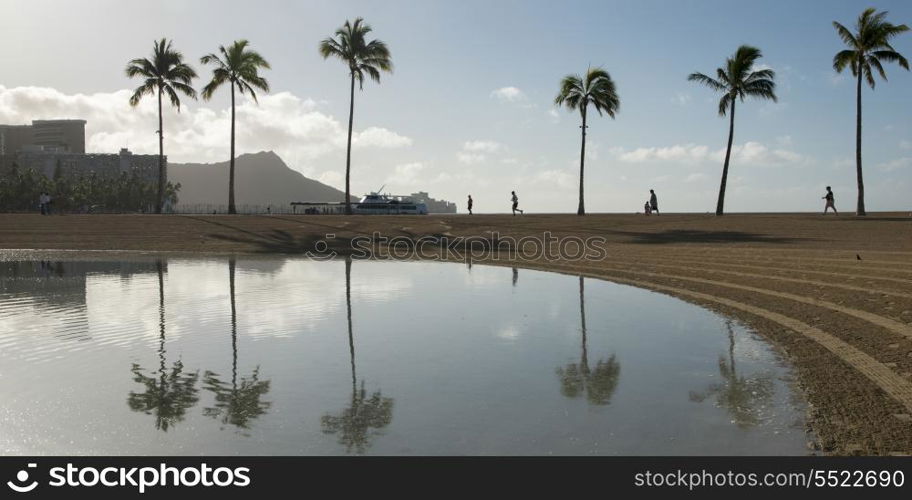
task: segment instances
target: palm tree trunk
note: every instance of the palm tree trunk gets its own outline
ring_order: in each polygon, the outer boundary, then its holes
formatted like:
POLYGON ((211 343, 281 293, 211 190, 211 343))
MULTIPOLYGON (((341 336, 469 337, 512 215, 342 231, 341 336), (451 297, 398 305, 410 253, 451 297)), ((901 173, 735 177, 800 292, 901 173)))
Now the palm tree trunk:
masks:
POLYGON ((351 307, 351 272, 352 260, 350 256, 346 256, 345 261, 346 297, 348 332, 350 348, 350 355, 352 378, 353 390, 353 394, 356 388, 356 376, 355 353, 355 348, 353 338, 351 307))
POLYGON ((733 98, 731 102, 730 124, 729 135, 721 182, 716 211, 716 215, 720 216, 724 214, 724 200, 727 183, 727 178, 731 152, 733 141, 733 136, 735 113, 735 99, 733 98))
POLYGON ((165 338, 166 334, 165 321, 165 305, 163 284, 164 265, 162 260, 157 260, 156 265, 159 289, 159 316, 160 338, 159 354, 160 366, 160 372, 162 379, 162 383, 164 383, 165 363, 165 338))
POLYGON ((584 106, 581 112, 582 116, 581 135, 581 151, 580 155, 579 198, 578 215, 585 215, 584 200, 584 166, 586 137, 586 109, 584 106))
POLYGON ((581 318, 581 363, 580 361, 581 370, 584 374, 588 372, 587 338, 587 332, 585 320, 584 289, 584 280, 583 276, 579 276, 579 283, 580 304, 581 318))
POLYGON ((159 86, 158 97, 159 135, 159 166, 158 195, 155 213, 161 214, 163 210, 164 200, 164 185, 166 181, 166 177, 163 152, 163 128, 162 105, 162 91, 159 86))
POLYGON ((228 262, 229 266, 229 285, 231 312, 231 322, 232 344, 233 359, 232 374, 232 387, 235 392, 237 389, 237 361, 238 357, 237 340, 237 323, 236 312, 235 289, 235 277, 236 261, 234 257, 230 257, 228 262))
POLYGON ((230 149, 229 193, 228 210, 228 214, 236 214, 235 197, 235 87, 234 82, 231 82, 231 126, 230 149))
POLYGON ((857 105, 856 128, 856 157, 858 194, 857 201, 857 216, 866 216, 864 198, 864 186, 862 168, 862 72, 859 70, 857 78, 857 105))
POLYGON ((355 75, 353 72, 351 76, 350 103, 350 108, 348 130, 346 165, 345 192, 345 211, 348 216, 352 213, 350 190, 350 176, 351 152, 353 125, 353 109, 354 101, 355 75))

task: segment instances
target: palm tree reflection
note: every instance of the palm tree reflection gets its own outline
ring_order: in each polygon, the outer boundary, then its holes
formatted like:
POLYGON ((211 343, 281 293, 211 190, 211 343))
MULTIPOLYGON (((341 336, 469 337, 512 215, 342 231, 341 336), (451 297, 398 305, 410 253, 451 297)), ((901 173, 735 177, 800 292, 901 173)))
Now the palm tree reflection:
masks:
POLYGON ((235 275, 236 261, 233 256, 229 261, 229 287, 231 311, 231 327, 233 360, 231 381, 230 385, 219 379, 219 374, 208 370, 204 374, 203 387, 214 394, 215 401, 214 406, 203 409, 204 415, 217 419, 224 425, 232 425, 240 429, 249 429, 252 420, 266 413, 271 406, 271 403, 260 399, 270 391, 270 381, 259 381, 259 366, 255 368, 249 377, 242 377, 238 381, 238 358, 237 319, 235 293, 235 275))
POLYGON ((595 405, 607 405, 616 389, 619 379, 620 367, 615 355, 611 355, 607 360, 598 360, 594 369, 590 368, 587 347, 587 332, 585 318, 584 285, 584 278, 580 275, 579 282, 582 344, 581 349, 581 358, 579 363, 570 363, 563 367, 556 370, 561 383, 561 392, 565 397, 574 398, 584 394, 589 403, 595 405))
POLYGON ((694 402, 702 402, 712 396, 716 397, 717 405, 725 408, 731 416, 735 424, 742 428, 748 428, 758 424, 761 420, 758 409, 771 399, 774 389, 771 375, 767 373, 762 373, 750 378, 746 378, 737 374, 734 354, 735 340, 731 320, 726 320, 726 328, 728 332, 729 342, 728 359, 721 355, 719 359, 719 370, 722 379, 721 383, 711 385, 703 392, 690 391, 689 399, 694 402))
POLYGON ((144 392, 136 393, 130 391, 127 402, 131 410, 155 416, 155 428, 166 432, 177 422, 182 421, 187 410, 198 402, 198 390, 196 386, 199 376, 198 372, 184 374, 184 366, 180 360, 176 361, 169 370, 166 366, 165 335, 166 327, 163 282, 163 263, 160 259, 156 264, 158 274, 159 294, 159 324, 160 328, 159 345, 159 364, 158 377, 144 375, 140 365, 133 363, 131 371, 134 376, 133 380, 145 387, 144 392))
POLYGON ((371 446, 370 440, 377 433, 371 433, 371 429, 381 429, 389 425, 392 419, 393 399, 383 396, 379 390, 368 396, 363 378, 359 389, 356 371, 351 309, 351 268, 352 262, 350 257, 346 257, 346 299, 349 343, 351 365, 352 391, 350 405, 337 414, 326 414, 321 419, 321 426, 324 433, 329 434, 338 434, 338 442, 346 447, 346 452, 362 454, 371 446))

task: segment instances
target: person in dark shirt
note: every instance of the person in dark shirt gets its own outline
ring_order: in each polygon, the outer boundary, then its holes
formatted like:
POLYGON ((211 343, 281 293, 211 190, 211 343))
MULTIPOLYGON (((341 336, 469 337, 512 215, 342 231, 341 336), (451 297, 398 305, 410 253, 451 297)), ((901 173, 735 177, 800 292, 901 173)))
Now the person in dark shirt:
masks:
POLYGON ((655 190, 650 189, 650 193, 651 193, 649 202, 651 207, 651 210, 657 214, 655 215, 659 215, 659 211, 658 206, 657 197, 654 191, 655 190))
POLYGON ((822 199, 826 199, 825 209, 823 215, 827 215, 828 209, 833 208, 834 214, 838 216, 838 213, 836 209, 835 204, 834 194, 832 191, 830 186, 826 187, 827 192, 822 199))
POLYGON ((472 211, 473 205, 473 200, 471 196, 472 195, 468 195, 467 206, 469 214, 470 215, 474 214, 473 213, 472 211))

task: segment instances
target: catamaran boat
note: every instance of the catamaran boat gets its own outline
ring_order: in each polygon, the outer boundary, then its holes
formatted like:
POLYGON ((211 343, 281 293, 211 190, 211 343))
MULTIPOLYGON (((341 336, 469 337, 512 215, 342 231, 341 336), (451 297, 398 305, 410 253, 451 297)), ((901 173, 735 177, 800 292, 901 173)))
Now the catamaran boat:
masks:
POLYGON ((416 202, 408 197, 402 196, 394 196, 373 192, 363 196, 358 204, 352 204, 352 210, 354 214, 365 215, 384 214, 382 215, 399 214, 424 215, 428 214, 427 204, 416 202))

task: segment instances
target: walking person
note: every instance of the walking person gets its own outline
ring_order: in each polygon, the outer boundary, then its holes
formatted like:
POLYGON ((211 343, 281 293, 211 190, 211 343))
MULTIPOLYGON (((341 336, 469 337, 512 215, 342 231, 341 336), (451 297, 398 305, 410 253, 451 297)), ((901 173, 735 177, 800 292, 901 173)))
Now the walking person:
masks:
POLYGON ((827 214, 829 208, 833 209, 835 215, 839 216, 835 206, 834 192, 833 194, 830 186, 826 187, 827 192, 822 199, 826 199, 825 209, 823 215, 827 214))
POLYGON ((512 197, 511 196, 512 206, 512 212, 515 217, 517 211, 521 213, 519 214, 524 214, 523 210, 518 208, 518 204, 519 200, 515 192, 516 191, 511 191, 512 197))
POLYGON ((653 189, 650 189, 650 193, 651 193, 649 202, 651 209, 651 211, 656 213, 656 215, 660 215, 658 207, 657 197, 653 189))
POLYGON ((473 200, 470 194, 468 195, 467 206, 469 214, 470 215, 474 214, 473 213, 472 211, 473 205, 473 200))
POLYGON ((40 214, 42 215, 46 215, 46 193, 42 192, 39 196, 39 206, 40 214))

